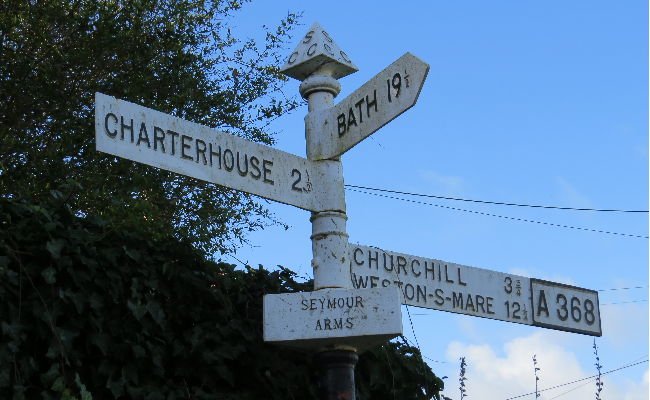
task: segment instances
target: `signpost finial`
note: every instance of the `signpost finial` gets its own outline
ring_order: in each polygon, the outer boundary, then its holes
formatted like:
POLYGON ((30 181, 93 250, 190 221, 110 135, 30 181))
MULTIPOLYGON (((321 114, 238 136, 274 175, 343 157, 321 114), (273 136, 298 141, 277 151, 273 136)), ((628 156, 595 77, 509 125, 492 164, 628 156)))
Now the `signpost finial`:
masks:
POLYGON ((313 74, 323 75, 338 79, 353 73, 359 70, 347 55, 321 26, 318 22, 314 23, 284 64, 280 71, 287 76, 303 81, 308 77, 313 74))

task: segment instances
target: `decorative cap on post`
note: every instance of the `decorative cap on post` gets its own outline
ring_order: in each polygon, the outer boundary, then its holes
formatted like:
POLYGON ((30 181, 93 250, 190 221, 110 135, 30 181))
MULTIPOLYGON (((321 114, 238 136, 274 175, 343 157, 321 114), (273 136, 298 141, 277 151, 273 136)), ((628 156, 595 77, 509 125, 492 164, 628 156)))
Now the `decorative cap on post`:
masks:
POLYGON ((280 71, 284 74, 298 80, 303 81, 312 74, 328 76, 338 79, 358 71, 358 68, 322 27, 318 22, 315 22, 284 64, 280 71))

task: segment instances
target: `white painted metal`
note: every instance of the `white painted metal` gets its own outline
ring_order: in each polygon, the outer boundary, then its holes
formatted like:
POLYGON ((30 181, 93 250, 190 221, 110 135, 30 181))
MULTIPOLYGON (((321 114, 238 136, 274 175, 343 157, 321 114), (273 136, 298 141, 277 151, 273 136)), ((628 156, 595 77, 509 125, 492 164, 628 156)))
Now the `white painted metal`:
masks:
POLYGON ((245 139, 96 92, 95 106, 96 140, 97 150, 142 163, 256 195, 311 211, 345 211, 345 200, 339 195, 344 191, 341 162, 315 162, 245 139))
POLYGON ((318 22, 315 22, 288 58, 280 71, 284 74, 291 77, 302 81, 312 74, 330 76, 337 79, 358 71, 357 67, 322 27, 318 22))
POLYGON ((600 318, 597 292, 529 278, 422 257, 387 251, 374 247, 350 244, 349 249, 350 267, 353 286, 358 289, 372 289, 380 287, 399 287, 401 291, 401 302, 408 305, 499 320, 600 336, 600 318), (562 293, 569 301, 568 309, 571 313, 571 298, 576 297, 575 306, 579 300, 581 305, 582 321, 576 321, 570 317, 562 322, 557 316, 558 308, 563 304, 556 304, 557 296, 562 293), (540 290, 545 290, 549 314, 547 318, 545 310, 540 311, 540 290), (593 304, 594 323, 590 325, 586 321, 584 315, 593 304), (587 300, 591 301, 590 305, 585 305, 587 300))
POLYGON ((602 336, 602 331, 599 308, 598 292, 572 286, 536 279, 531 279, 531 285, 534 325, 596 336, 602 336))
POLYGON ((332 108, 312 111, 305 118, 306 133, 308 138, 307 147, 307 157, 311 160, 318 160, 329 159, 339 156, 404 112, 415 104, 429 70, 429 65, 411 53, 407 53, 332 108))
POLYGON ((312 223, 312 236, 311 234, 313 256, 312 263, 314 278, 314 290, 318 290, 328 288, 340 288, 351 289, 351 282, 349 276, 349 261, 347 248, 348 244, 348 235, 346 231, 347 214, 336 212, 320 212, 318 213, 313 213, 310 220, 312 223))
POLYGON ((317 351, 331 349, 354 349, 363 350, 382 343, 402 334, 401 309, 396 288, 383 288, 371 290, 357 290, 329 289, 309 292, 269 295, 264 295, 264 340, 280 345, 317 351))

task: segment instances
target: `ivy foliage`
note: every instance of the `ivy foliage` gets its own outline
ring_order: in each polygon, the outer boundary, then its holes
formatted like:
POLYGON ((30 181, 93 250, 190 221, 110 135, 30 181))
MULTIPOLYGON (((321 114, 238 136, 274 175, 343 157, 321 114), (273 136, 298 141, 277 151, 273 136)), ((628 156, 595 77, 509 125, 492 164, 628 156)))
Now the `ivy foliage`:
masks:
POLYGON ((44 198, 72 178, 82 185, 69 202, 76 214, 99 214, 117 224, 127 220, 133 227, 149 233, 189 238, 195 247, 214 254, 220 251, 233 251, 245 241, 246 232, 276 223, 251 196, 216 185, 97 152, 95 148, 94 93, 99 92, 185 119, 270 145, 274 137, 267 129, 268 122, 294 109, 300 103, 294 98, 286 99, 280 90, 287 79, 278 71, 286 51, 284 47, 298 18, 291 13, 274 28, 262 30, 263 42, 237 39, 228 25, 245 1, 232 0, 12 0, 0 2, 0 195, 9 197, 28 194, 33 198, 44 198))
MULTIPOLYGON (((284 268, 271 272, 260 267, 236 271, 232 265, 211 261, 188 243, 170 236, 153 239, 122 225, 114 226, 100 216, 76 217, 66 202, 69 197, 55 191, 52 199, 37 203, 22 199, 0 198, 0 399, 149 399, 316 399, 314 372, 310 356, 266 344, 262 340, 262 300, 264 294, 311 290, 313 282, 299 283, 293 279, 294 273, 284 268)), ((361 355, 356 371, 357 396, 361 400, 373 398, 437 398, 443 384, 422 361, 418 351, 404 343, 391 342, 361 355)))

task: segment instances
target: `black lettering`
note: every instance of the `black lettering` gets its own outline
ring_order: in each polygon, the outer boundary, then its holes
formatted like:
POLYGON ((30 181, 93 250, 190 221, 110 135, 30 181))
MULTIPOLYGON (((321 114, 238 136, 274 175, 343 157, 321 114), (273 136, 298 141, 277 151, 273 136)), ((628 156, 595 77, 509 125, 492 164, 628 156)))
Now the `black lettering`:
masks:
POLYGON ((413 300, 415 296, 415 289, 412 284, 409 283, 405 285, 404 293, 406 298, 409 300, 413 300), (409 287, 411 291, 410 297, 409 294, 409 287))
POLYGON ((347 298, 346 299, 346 304, 348 308, 353 308, 354 306, 354 297, 349 297, 347 298))
POLYGON ((353 324, 350 317, 346 318, 346 327, 347 329, 351 329, 353 326, 353 324))
POLYGON ((109 137, 114 138, 117 136, 117 128, 112 132, 109 131, 108 124, 109 117, 111 117, 115 120, 115 124, 117 124, 118 120, 115 114, 111 113, 107 113, 105 117, 105 132, 109 137))
POLYGON ((124 133, 125 129, 131 130, 130 131, 130 140, 132 144, 134 141, 133 119, 130 120, 130 125, 126 125, 124 122, 124 118, 125 117, 121 116, 121 140, 124 140, 124 133))
POLYGON ((304 42, 305 44, 310 42, 314 33, 314 31, 309 31, 305 36, 305 40, 303 40, 303 44, 304 42))
POLYGON ((383 280, 382 281, 382 287, 386 287, 390 286, 390 281, 386 279, 385 279, 383 280))
POLYGON ((361 256, 363 256, 363 250, 359 248, 355 248, 353 252, 353 256, 354 260, 357 265, 362 265, 365 263, 362 259, 360 262, 357 258, 357 252, 361 252, 361 256))
POLYGON ((359 276, 359 278, 357 281, 357 274, 352 274, 352 281, 357 289, 367 288, 368 286, 368 278, 366 275, 366 279, 364 282, 363 277, 364 276, 359 276))
POLYGON ((435 290, 435 295, 437 299, 434 301, 438 306, 442 306, 444 303, 444 294, 443 290, 438 288, 438 289, 435 290))
POLYGON ((325 319, 324 320, 325 330, 332 330, 331 325, 330 327, 331 320, 327 318, 325 319))
POLYGON ((428 277, 428 272, 431 272, 432 274, 432 280, 436 279, 435 278, 435 267, 433 261, 431 264, 431 268, 428 268, 428 264, 425 260, 425 279, 429 278, 428 277))
POLYGON ((411 268, 412 272, 415 277, 419 277, 421 275, 421 271, 420 271, 416 273, 414 269, 414 264, 417 263, 418 267, 420 266, 420 262, 416 259, 414 259, 411 263, 411 268))
POLYGON ((421 301, 420 300, 420 295, 422 295, 422 299, 423 297, 425 304, 427 300, 426 291, 426 286, 423 286, 417 285, 417 302, 421 301))
POLYGON ((367 116, 369 117, 370 116, 369 111, 370 113, 370 109, 374 104, 375 112, 377 112, 377 105, 376 88, 374 91, 374 99, 372 102, 368 100, 370 99, 366 95, 367 116))
POLYGON ((334 319, 334 328, 332 329, 343 329, 342 318, 337 319, 339 320, 334 319))
POLYGON ((342 137, 346 132, 346 120, 344 112, 343 114, 340 114, 337 118, 338 129, 338 133, 339 137, 342 137))
POLYGON ((303 304, 302 310, 307 310, 309 307, 309 303, 308 305, 307 299, 303 299, 302 302, 302 306, 303 304))
POLYGON ((328 309, 336 309, 336 299, 328 299, 328 309))
POLYGON ((460 293, 459 291, 458 296, 456 296, 456 292, 452 292, 452 299, 453 297, 452 305, 454 309, 458 304, 460 308, 463 309, 463 298, 462 293, 460 293))
POLYGON ((250 176, 257 180, 260 179, 261 175, 261 171, 259 168, 259 159, 254 156, 250 156, 250 163, 251 169, 255 170, 256 174, 251 171, 250 176))
POLYGON ((445 281, 448 283, 454 283, 454 281, 449 279, 448 278, 448 267, 449 266, 445 265, 445 281))
POLYGON ((537 316, 539 317, 542 311, 545 311, 546 315, 546 317, 549 317, 549 312, 546 299, 544 290, 540 290, 540 292, 538 302, 538 309, 537 316))
POLYGON ((487 314, 495 314, 492 310, 491 312, 491 307, 493 307, 493 304, 490 302, 494 300, 492 297, 488 297, 486 298, 487 314))
POLYGON ((379 277, 375 276, 371 276, 370 279, 371 288, 379 287, 377 286, 379 285, 375 282, 379 280, 379 277))
POLYGON ((384 269, 387 271, 393 271, 394 266, 393 261, 393 255, 388 255, 385 253, 383 253, 384 269), (390 259, 390 268, 387 267, 387 255, 390 259))
POLYGON ((440 283, 441 279, 441 266, 442 265, 438 264, 438 280, 440 283))
POLYGON ((207 149, 206 143, 202 140, 200 139, 196 139, 196 161, 198 164, 200 159, 199 154, 203 155, 202 156, 204 165, 207 165, 207 161, 205 153, 206 153, 207 149))
POLYGON ((347 131, 349 131, 351 125, 353 124, 356 126, 358 126, 355 115, 354 114, 353 108, 351 108, 349 109, 348 118, 347 131))
POLYGON ((234 168, 235 161, 234 158, 233 152, 229 149, 225 149, 223 153, 223 161, 224 167, 226 171, 231 172, 234 168), (227 159, 227 155, 229 155, 230 156, 231 164, 232 165, 228 166, 227 159))
POLYGON ((339 298, 337 302, 339 304, 337 304, 339 308, 344 308, 345 304, 345 299, 343 298, 339 298))
POLYGON ((372 257, 372 251, 370 251, 368 252, 369 258, 369 267, 370 269, 372 265, 372 261, 374 260, 376 264, 376 269, 378 269, 378 253, 379 252, 375 251, 375 258, 372 257))
POLYGON ((319 298, 321 299, 317 299, 320 301, 321 305, 321 309, 325 309, 324 308, 325 299, 323 298, 319 298))
POLYGON ((263 164, 263 181, 264 183, 268 183, 272 185, 274 185, 274 181, 270 179, 267 178, 267 172, 270 176, 272 170, 266 166, 272 167, 273 166, 273 162, 268 160, 263 159, 262 166, 263 164))
POLYGON ((404 270, 404 274, 407 275, 406 267, 407 263, 407 260, 402 256, 397 256, 397 274, 401 273, 400 272, 400 268, 402 268, 404 270))
POLYGON ((315 330, 323 330, 323 328, 322 328, 320 320, 317 320, 317 322, 315 330))
POLYGON ((240 176, 245 177, 248 173, 248 157, 245 153, 244 159, 245 169, 243 172, 240 166, 240 153, 241 152, 237 151, 237 157, 236 155, 237 161, 237 169, 240 176))
POLYGON ((356 302, 355 307, 360 307, 358 306, 364 307, 362 302, 363 300, 362 296, 356 296, 355 301, 356 299, 356 302))
POLYGON ((171 155, 175 155, 175 151, 176 145, 175 147, 176 139, 178 136, 179 138, 179 133, 169 130, 166 133, 172 136, 171 145, 172 143, 172 148, 171 155))
POLYGON ((310 302, 310 310, 315 310, 318 308, 315 305, 317 300, 315 299, 311 299, 310 302))
POLYGON ((472 310, 472 311, 476 312, 476 310, 474 306, 471 294, 468 293, 467 296, 467 301, 465 306, 465 310, 467 310, 470 306, 472 310))
POLYGON ((363 121, 362 115, 363 117, 362 109, 361 105, 365 102, 365 99, 362 98, 361 100, 356 103, 355 104, 359 111, 359 122, 362 123, 363 121))
POLYGON ((157 150, 158 144, 159 142, 162 152, 165 153, 164 140, 165 134, 164 130, 159 127, 155 126, 154 127, 154 150, 157 150), (160 136, 157 135, 160 134, 160 136))
POLYGON ((188 138, 190 142, 193 141, 193 138, 189 136, 183 135, 181 135, 181 158, 192 160, 194 160, 193 157, 189 156, 185 154, 185 148, 190 149, 191 145, 185 143, 186 138, 187 140, 188 138))
POLYGON ((461 272, 460 267, 457 267, 458 275, 458 284, 464 286, 468 285, 464 282, 462 282, 461 277, 461 272))
POLYGON ((479 310, 479 306, 483 313, 485 313, 486 312, 484 306, 484 301, 485 301, 484 297, 480 295, 476 295, 476 309, 477 313, 479 310))
POLYGON ((137 146, 139 146, 141 141, 142 142, 146 142, 149 149, 150 148, 151 148, 150 140, 149 139, 148 134, 145 123, 143 122, 142 121, 139 133, 138 141, 136 143, 137 146), (144 132, 144 137, 143 135, 144 132))
POLYGON ((221 148, 222 147, 218 146, 218 151, 216 152, 213 151, 212 143, 209 143, 209 154, 210 166, 214 165, 213 164, 213 155, 215 155, 219 158, 218 159, 219 164, 218 165, 220 170, 222 168, 221 161, 221 148))

